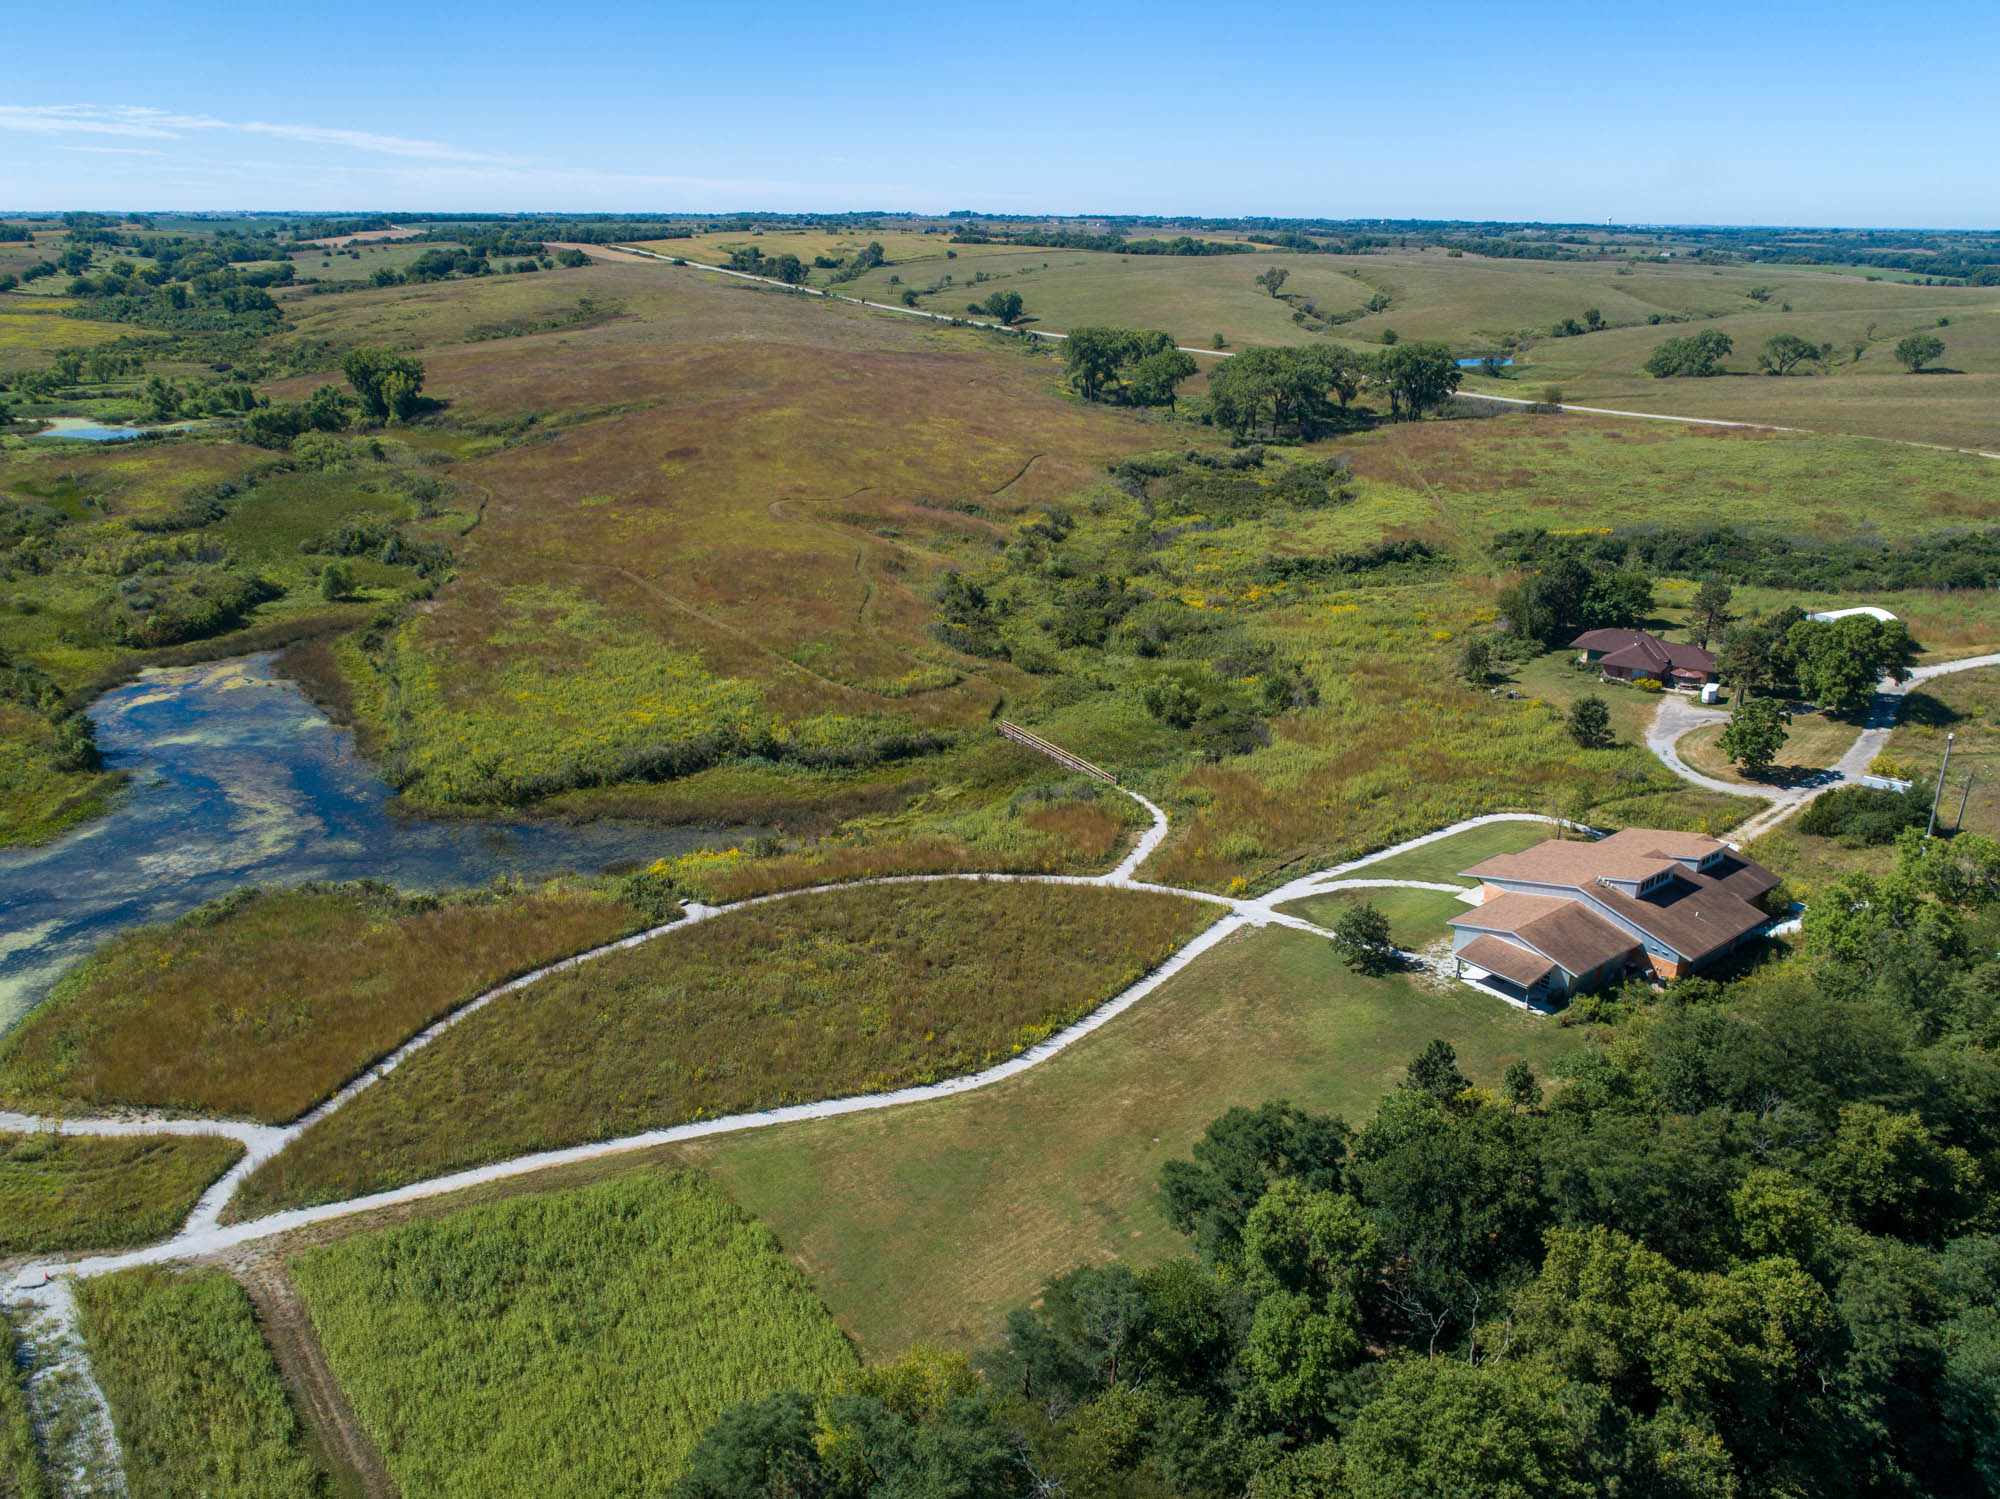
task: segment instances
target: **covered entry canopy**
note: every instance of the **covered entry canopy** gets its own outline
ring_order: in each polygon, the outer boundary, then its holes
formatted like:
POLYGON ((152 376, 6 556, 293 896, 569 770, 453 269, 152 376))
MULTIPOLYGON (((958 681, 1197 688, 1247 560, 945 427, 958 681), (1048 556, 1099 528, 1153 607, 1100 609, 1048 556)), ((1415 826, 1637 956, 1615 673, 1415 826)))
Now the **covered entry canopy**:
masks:
POLYGON ((1553 971, 1556 964, 1525 948, 1491 935, 1481 934, 1461 948, 1456 956, 1513 982, 1525 990, 1531 990, 1553 971))

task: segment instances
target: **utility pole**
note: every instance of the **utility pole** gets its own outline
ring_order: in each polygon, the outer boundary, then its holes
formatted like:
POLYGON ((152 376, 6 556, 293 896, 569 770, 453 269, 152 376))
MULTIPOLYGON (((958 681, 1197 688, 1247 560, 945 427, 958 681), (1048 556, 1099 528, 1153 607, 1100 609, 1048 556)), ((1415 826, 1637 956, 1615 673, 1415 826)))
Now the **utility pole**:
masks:
POLYGON ((1954 826, 1954 835, 1962 829, 1963 816, 1969 797, 1969 792, 1973 777, 1972 773, 1967 773, 1961 799, 1961 803, 1954 826))
POLYGON ((1948 732, 1946 749, 1934 793, 1933 802, 1926 834, 1927 840, 1934 835, 1936 817, 1955 734, 1948 732))

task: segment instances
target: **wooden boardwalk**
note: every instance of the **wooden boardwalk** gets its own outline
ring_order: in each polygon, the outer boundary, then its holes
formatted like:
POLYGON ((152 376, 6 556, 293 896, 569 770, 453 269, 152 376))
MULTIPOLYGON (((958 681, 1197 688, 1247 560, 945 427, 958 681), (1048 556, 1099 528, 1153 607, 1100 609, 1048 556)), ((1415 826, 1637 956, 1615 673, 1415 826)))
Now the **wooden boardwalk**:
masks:
POLYGON ((996 729, 1004 736, 1053 759, 1070 769, 1113 785, 1119 785, 1118 778, 1106 770, 1071 753, 1027 729, 1005 720, 995 720, 996 729))

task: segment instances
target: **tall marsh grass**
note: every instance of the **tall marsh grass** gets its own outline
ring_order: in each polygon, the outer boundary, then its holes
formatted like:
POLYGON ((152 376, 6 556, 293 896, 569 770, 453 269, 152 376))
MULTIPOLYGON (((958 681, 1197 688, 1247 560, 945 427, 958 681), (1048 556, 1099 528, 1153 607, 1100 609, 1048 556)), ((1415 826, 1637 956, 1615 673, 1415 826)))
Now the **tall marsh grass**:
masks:
POLYGON ((12 1326, 0 1317, 0 1499, 47 1499, 48 1488, 42 1471, 36 1439, 26 1405, 12 1326))
POLYGON ((37 1134, 0 1134, 0 1256, 141 1245, 166 1236, 180 1226, 202 1192, 242 1156, 242 1145, 226 1138, 170 1135, 108 1138, 37 1134))
POLYGON ((84 1337, 120 1442, 130 1499, 326 1499, 326 1479, 307 1454, 303 1432, 245 1292, 226 1271, 178 1273, 142 1268, 79 1281, 76 1292, 84 1337))
POLYGON ((628 1176, 573 1191, 486 1205, 317 1248, 294 1262, 294 1276, 331 1365, 405 1495, 437 1499, 583 1499, 664 1493, 705 1425, 726 1406, 786 1389, 823 1390, 856 1367, 854 1354, 823 1304, 767 1228, 748 1218, 715 1187, 691 1173, 628 1176))

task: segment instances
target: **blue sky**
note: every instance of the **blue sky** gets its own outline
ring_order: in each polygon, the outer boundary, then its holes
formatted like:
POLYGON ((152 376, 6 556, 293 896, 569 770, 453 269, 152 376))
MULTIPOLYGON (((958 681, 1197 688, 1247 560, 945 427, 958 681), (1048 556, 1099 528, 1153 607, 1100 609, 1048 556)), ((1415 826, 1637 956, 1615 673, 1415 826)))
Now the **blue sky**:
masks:
POLYGON ((74 31, 74 62, 40 44, 0 82, 0 208, 535 210, 903 209, 1976 227, 2000 227, 2000 3, 1954 0, 1903 12, 1842 2, 1486 5, 1126 4, 699 6, 665 3, 269 6, 223 1, 181 23, 74 31))

